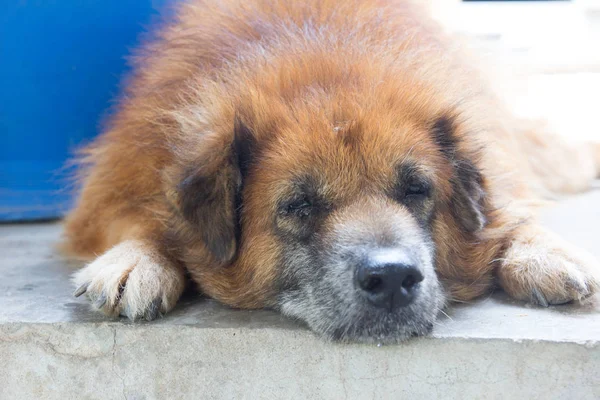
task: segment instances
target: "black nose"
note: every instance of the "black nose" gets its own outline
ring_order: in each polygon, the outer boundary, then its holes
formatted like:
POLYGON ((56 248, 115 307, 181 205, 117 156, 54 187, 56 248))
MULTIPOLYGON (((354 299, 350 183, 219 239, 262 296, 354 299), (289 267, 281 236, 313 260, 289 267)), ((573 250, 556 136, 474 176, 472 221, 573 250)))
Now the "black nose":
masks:
POLYGON ((375 306, 391 310, 409 305, 414 298, 417 284, 424 279, 420 271, 412 263, 398 262, 388 262, 383 263, 371 262, 364 263, 357 268, 355 277, 357 285, 370 303, 375 306))

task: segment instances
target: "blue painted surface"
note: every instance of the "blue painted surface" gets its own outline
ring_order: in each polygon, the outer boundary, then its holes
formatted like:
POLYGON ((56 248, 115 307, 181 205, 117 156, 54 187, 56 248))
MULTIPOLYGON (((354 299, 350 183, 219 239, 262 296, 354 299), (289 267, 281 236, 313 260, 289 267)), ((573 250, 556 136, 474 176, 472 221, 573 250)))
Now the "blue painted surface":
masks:
POLYGON ((75 147, 87 142, 99 132, 99 125, 111 102, 119 94, 119 83, 126 68, 125 57, 136 44, 139 35, 165 6, 166 0, 0 0, 0 221, 56 218, 62 216, 72 202, 72 195, 66 184, 65 173, 60 171, 75 147))

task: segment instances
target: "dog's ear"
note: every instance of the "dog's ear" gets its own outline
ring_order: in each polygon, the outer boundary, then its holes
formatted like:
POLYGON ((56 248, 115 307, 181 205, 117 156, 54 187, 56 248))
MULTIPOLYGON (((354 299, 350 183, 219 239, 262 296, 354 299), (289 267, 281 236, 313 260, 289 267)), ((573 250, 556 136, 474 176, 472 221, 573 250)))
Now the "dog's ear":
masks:
POLYGON ((457 160, 454 162, 455 174, 452 180, 453 192, 453 196, 451 201, 453 214, 455 218, 466 232, 472 233, 477 232, 483 229, 488 222, 484 213, 484 206, 485 192, 483 188, 483 180, 481 174, 477 168, 472 162, 465 160, 457 160))
POLYGON ((198 232, 207 248, 220 264, 226 264, 232 261, 235 257, 241 229, 240 222, 241 194, 244 177, 249 167, 253 141, 253 134, 236 115, 234 126, 233 140, 229 141, 225 148, 212 149, 209 146, 203 149, 204 159, 199 161, 199 166, 192 170, 188 170, 178 184, 175 191, 176 203, 182 216, 191 224, 194 231, 198 232))
POLYGON ((452 214, 465 232, 474 233, 483 229, 487 223, 485 212, 485 194, 483 177, 476 165, 460 152, 458 148, 458 139, 455 134, 456 118, 448 115, 438 118, 433 125, 432 130, 435 139, 442 152, 449 160, 453 168, 452 186, 453 192, 450 205, 452 214))

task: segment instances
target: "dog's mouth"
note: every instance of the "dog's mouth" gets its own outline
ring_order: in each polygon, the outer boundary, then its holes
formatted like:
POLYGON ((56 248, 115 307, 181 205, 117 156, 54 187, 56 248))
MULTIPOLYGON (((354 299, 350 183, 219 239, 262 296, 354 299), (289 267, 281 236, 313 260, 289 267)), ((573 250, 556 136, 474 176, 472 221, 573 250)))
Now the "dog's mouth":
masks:
POLYGON ((335 303, 335 296, 315 303, 308 304, 305 298, 301 301, 297 296, 294 300, 289 298, 278 307, 282 313, 305 322, 312 331, 327 340, 344 343, 389 344, 395 344, 420 336, 425 336, 431 333, 438 315, 444 303, 442 293, 435 290, 423 295, 420 301, 415 302, 409 306, 390 310, 374 307, 364 302, 354 302, 350 304, 342 302, 335 303))
POLYGON ((396 344, 417 337, 429 335, 433 329, 435 318, 429 319, 405 319, 405 317, 398 315, 376 316, 370 315, 360 320, 337 327, 330 332, 324 332, 324 335, 329 339, 336 342, 347 343, 386 344, 396 344))
POLYGON ((276 304, 282 313, 303 321, 316 333, 328 340, 342 342, 390 344, 429 334, 439 313, 445 302, 445 295, 436 274, 432 259, 431 247, 418 243, 412 247, 403 246, 371 247, 364 249, 346 246, 346 251, 351 255, 344 257, 329 257, 323 262, 316 262, 304 268, 292 269, 304 273, 293 276, 295 284, 280 289, 276 304))

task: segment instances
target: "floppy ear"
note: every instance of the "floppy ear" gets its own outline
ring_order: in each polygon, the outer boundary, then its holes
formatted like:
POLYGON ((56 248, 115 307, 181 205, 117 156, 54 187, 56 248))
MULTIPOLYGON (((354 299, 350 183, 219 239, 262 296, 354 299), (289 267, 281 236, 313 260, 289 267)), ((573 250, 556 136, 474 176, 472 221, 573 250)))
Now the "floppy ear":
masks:
POLYGON ((453 168, 452 188, 453 192, 450 205, 452 213, 455 219, 466 232, 473 233, 477 232, 484 228, 487 222, 484 210, 485 192, 484 188, 483 177, 476 165, 461 154, 458 148, 458 140, 455 134, 455 117, 444 116, 436 120, 432 129, 436 141, 444 155, 448 158, 453 168))
POLYGON ((453 214, 455 218, 466 232, 472 233, 477 232, 483 229, 487 223, 487 220, 484 213, 484 203, 485 193, 483 187, 483 180, 481 174, 472 162, 465 160, 458 160, 454 162, 455 170, 455 176, 452 181, 453 191, 453 197, 451 201, 453 214))
POLYGON ((201 165, 194 169, 187 172, 176 188, 176 202, 181 214, 200 235, 205 245, 219 262, 224 264, 233 260, 235 256, 240 233, 239 211, 241 207, 241 191, 244 177, 249 165, 251 150, 252 134, 236 115, 234 126, 233 139, 227 149, 207 149, 205 159, 200 161, 201 165))

